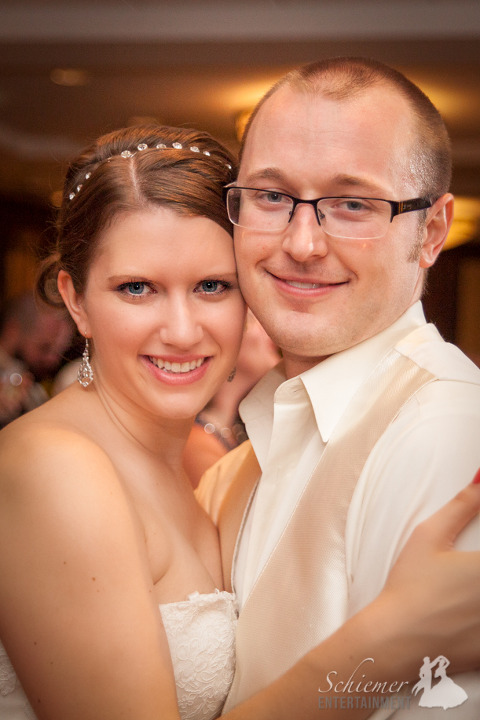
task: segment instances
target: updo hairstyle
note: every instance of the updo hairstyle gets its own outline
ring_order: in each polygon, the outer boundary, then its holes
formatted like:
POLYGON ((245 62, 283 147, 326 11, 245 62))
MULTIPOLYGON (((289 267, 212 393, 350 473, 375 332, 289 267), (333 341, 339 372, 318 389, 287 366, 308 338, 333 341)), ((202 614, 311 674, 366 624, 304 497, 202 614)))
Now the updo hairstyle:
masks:
POLYGON ((118 214, 146 209, 152 206, 170 207, 181 215, 205 217, 215 222, 232 235, 232 229, 226 211, 222 192, 225 185, 233 181, 236 175, 236 163, 231 153, 207 133, 189 129, 152 125, 127 127, 102 136, 72 162, 66 174, 62 203, 56 222, 56 247, 54 252, 41 263, 37 283, 37 292, 43 300, 52 305, 63 305, 56 283, 59 270, 63 269, 71 276, 75 290, 80 294, 84 292, 89 268, 95 256, 100 234, 118 214))

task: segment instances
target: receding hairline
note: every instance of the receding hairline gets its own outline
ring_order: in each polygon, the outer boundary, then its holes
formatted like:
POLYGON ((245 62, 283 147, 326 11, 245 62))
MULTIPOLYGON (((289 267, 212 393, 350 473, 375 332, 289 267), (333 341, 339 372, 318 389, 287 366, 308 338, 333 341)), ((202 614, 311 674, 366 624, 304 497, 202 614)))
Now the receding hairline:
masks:
POLYGON ((273 85, 261 99, 254 109, 245 129, 239 157, 241 159, 248 137, 249 132, 256 118, 269 101, 283 92, 319 98, 341 102, 347 102, 367 95, 369 91, 384 88, 392 91, 405 102, 405 106, 409 113, 413 126, 417 125, 416 118, 416 110, 407 94, 389 78, 378 75, 370 75, 364 82, 352 85, 347 75, 340 69, 330 71, 324 74, 316 76, 304 76, 300 68, 290 72, 273 85))
MULTIPOLYGON (((371 87, 384 84, 396 90, 408 100, 415 112, 415 105, 414 98, 419 102, 424 102, 441 119, 440 115, 429 99, 418 86, 407 78, 404 74, 390 66, 370 58, 349 56, 330 58, 314 62, 295 68, 282 77, 268 90, 255 107, 250 120, 254 118, 257 112, 270 97, 283 87, 287 87, 340 100, 349 98, 359 94, 371 87)), ((249 122, 244 136, 247 135, 249 122)))
MULTIPOLYGON (((402 120, 401 133, 407 149, 398 160, 404 163, 406 172, 411 165, 409 157, 414 154, 418 134, 417 129, 418 124, 414 110, 406 97, 389 83, 379 79, 366 86, 347 93, 331 91, 328 81, 311 84, 284 82, 275 86, 274 92, 270 93, 259 106, 248 130, 254 134, 257 123, 269 125, 269 120, 274 116, 282 124, 282 116, 285 112, 288 116, 289 108, 297 108, 296 102, 300 102, 300 107, 307 106, 311 103, 316 113, 315 102, 319 102, 318 113, 323 113, 330 102, 346 106, 357 101, 361 103, 363 98, 367 98, 367 103, 372 94, 377 94, 378 102, 383 100, 383 104, 389 103, 397 110, 402 120), (386 93, 391 93, 387 101, 386 93), (327 106, 321 105, 326 100, 327 106)), ((279 168, 274 162, 273 166, 257 169, 252 174, 253 178, 249 178, 249 182, 253 181, 257 175, 264 179, 276 180, 282 176, 281 163, 279 168)), ((337 184, 362 185, 368 184, 368 180, 364 179, 361 173, 355 177, 339 168, 337 184)), ((248 142, 248 136, 242 145, 243 155, 248 142)), ((377 101, 372 97, 373 102, 377 101)), ((302 129, 297 125, 298 130, 302 129)))
POLYGON ((276 82, 257 104, 246 126, 239 155, 240 166, 251 127, 265 104, 280 91, 286 90, 343 102, 365 95, 373 88, 387 88, 404 100, 413 133, 410 158, 406 159, 422 186, 422 192, 435 200, 449 189, 452 170, 452 163, 449 137, 443 120, 438 110, 421 89, 400 72, 389 66, 369 58, 351 57, 343 57, 319 61, 293 70, 276 82))

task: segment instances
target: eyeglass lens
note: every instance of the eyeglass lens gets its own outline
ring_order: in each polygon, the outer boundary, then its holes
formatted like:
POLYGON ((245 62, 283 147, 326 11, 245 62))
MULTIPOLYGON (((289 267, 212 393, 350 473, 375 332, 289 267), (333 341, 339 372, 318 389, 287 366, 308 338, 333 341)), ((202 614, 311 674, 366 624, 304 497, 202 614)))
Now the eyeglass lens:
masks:
MULTIPOLYGON (((320 225, 327 234, 345 239, 371 239, 384 235, 391 220, 391 209, 389 201, 348 197, 337 197, 318 200, 315 208, 320 225)), ((299 204, 304 203, 278 192, 254 189, 230 188, 227 203, 230 220, 235 224, 246 229, 262 231, 280 231, 286 228, 299 204)))

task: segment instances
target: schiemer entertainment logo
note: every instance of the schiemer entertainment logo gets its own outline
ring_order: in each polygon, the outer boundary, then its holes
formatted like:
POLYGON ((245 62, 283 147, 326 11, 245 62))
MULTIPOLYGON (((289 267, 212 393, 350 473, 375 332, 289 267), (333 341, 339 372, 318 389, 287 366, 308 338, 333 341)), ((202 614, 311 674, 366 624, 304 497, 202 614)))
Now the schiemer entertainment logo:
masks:
POLYGON ((409 681, 385 681, 365 680, 366 676, 362 671, 368 662, 374 664, 374 658, 366 658, 360 662, 347 679, 339 679, 338 672, 334 670, 328 673, 324 683, 318 688, 319 694, 319 708, 354 709, 362 708, 374 710, 381 708, 387 708, 393 710, 402 709, 410 707, 411 694, 406 695, 405 690, 409 685, 409 681))
POLYGON ((374 658, 366 658, 359 663, 347 679, 339 679, 337 671, 333 670, 327 674, 325 681, 318 689, 319 695, 319 708, 357 709, 361 708, 373 710, 383 708, 391 710, 409 709, 412 696, 421 693, 418 703, 418 707, 449 709, 463 704, 468 698, 467 693, 447 675, 446 670, 450 663, 446 656, 440 655, 431 661, 429 657, 425 657, 419 671, 419 680, 410 690, 409 681, 384 681, 366 680, 366 674, 361 670, 367 670, 367 664, 374 663, 374 658))

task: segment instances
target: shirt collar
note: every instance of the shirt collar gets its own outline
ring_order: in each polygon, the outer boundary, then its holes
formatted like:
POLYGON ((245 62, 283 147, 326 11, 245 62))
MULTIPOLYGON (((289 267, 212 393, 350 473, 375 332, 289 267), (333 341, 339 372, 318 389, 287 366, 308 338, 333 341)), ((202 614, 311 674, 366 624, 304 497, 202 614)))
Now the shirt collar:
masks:
POLYGON ((251 441, 259 463, 262 468, 266 460, 273 426, 274 412, 274 401, 277 388, 287 383, 283 363, 281 361, 261 379, 247 395, 239 405, 239 414, 245 424, 248 436, 251 441))
POLYGON ((369 375, 383 356, 401 339, 408 333, 426 323, 421 302, 417 302, 412 306, 396 321, 390 326, 376 335, 346 350, 331 356, 300 376, 310 397, 314 411, 318 428, 323 441, 327 442, 355 392, 369 375))
POLYGON ((273 424, 274 401, 279 400, 283 401, 291 394, 297 394, 301 385, 305 389, 313 409, 317 426, 323 441, 327 442, 339 420, 355 392, 383 356, 410 331, 426 323, 421 302, 417 301, 396 322, 380 333, 344 351, 333 355, 296 377, 286 381, 282 362, 261 379, 240 405, 240 412, 261 465, 267 453, 273 424))

